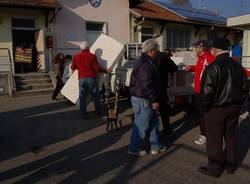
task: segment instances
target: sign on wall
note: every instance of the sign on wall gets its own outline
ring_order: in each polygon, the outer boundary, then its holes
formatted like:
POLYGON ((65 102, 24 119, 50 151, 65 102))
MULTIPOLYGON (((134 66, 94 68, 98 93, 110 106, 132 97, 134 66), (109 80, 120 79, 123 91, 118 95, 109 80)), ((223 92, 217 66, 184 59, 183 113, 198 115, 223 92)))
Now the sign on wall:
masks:
POLYGON ((96 8, 99 7, 102 1, 103 0, 89 0, 89 2, 91 5, 91 6, 96 8))

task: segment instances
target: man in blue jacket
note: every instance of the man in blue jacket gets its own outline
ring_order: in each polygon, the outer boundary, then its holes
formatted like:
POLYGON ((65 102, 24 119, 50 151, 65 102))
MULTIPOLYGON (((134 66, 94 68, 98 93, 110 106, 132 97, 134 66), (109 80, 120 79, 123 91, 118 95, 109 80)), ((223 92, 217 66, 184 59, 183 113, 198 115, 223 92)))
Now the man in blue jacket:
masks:
POLYGON ((159 143, 159 121, 157 111, 159 108, 159 102, 161 94, 161 86, 159 72, 157 67, 155 61, 157 54, 158 46, 157 42, 153 39, 147 39, 143 44, 142 48, 143 52, 142 56, 138 59, 136 64, 132 72, 131 76, 130 85, 131 101, 134 112, 135 117, 132 130, 131 138, 128 151, 129 154, 143 156, 147 154, 146 150, 142 150, 142 144, 146 134, 149 134, 149 138, 151 146, 151 154, 155 155, 167 149, 159 143))

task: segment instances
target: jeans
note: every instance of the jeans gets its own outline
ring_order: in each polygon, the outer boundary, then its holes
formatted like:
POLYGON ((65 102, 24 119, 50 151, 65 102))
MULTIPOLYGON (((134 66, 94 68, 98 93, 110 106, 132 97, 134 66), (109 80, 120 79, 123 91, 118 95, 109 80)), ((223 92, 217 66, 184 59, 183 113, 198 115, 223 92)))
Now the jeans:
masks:
POLYGON ((150 105, 147 100, 133 96, 132 95, 131 101, 134 112, 134 116, 135 116, 133 125, 132 129, 131 140, 130 139, 129 149, 131 152, 135 152, 139 150, 143 142, 146 135, 149 134, 149 138, 151 146, 151 150, 155 149, 158 150, 162 147, 161 146, 159 142, 159 121, 158 117, 157 112, 150 107, 150 105))
POLYGON ((85 116, 87 112, 87 106, 86 101, 89 91, 91 94, 94 102, 95 108, 95 109, 97 112, 101 112, 100 94, 99 89, 97 85, 96 79, 94 78, 80 78, 79 81, 79 89, 80 107, 80 111, 82 116, 85 116))

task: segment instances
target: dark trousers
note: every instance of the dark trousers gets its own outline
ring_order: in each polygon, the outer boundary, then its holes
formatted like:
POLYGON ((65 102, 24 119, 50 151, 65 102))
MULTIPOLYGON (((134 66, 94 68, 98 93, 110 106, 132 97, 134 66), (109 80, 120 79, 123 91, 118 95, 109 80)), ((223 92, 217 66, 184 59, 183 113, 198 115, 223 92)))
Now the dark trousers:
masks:
POLYGON ((164 131, 171 131, 170 120, 169 114, 170 112, 170 107, 168 103, 168 97, 166 95, 162 95, 161 98, 160 103, 160 107, 159 111, 160 113, 163 126, 164 131))
POLYGON ((206 136, 206 129, 204 115, 203 109, 201 101, 201 95, 198 93, 196 93, 195 96, 195 106, 196 110, 199 114, 199 122, 198 122, 200 129, 200 134, 204 136, 206 136))
POLYGON ((224 167, 231 168, 236 166, 236 146, 237 142, 238 124, 238 120, 240 113, 240 105, 231 105, 224 107, 213 107, 209 111, 205 113, 205 117, 207 134, 207 146, 208 162, 207 167, 209 171, 217 173, 223 171, 224 167), (225 150, 223 150, 223 138, 225 142, 225 150))
POLYGON ((56 98, 58 94, 62 88, 64 84, 63 83, 62 79, 59 77, 57 77, 56 86, 54 90, 52 95, 52 99, 56 99, 56 98))

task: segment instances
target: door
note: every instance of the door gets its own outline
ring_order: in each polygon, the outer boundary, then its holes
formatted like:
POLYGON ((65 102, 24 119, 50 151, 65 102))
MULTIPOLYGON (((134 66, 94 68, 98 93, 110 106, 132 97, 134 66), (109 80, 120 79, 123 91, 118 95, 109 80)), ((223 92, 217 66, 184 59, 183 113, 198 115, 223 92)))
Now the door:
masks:
POLYGON ((49 63, 45 63, 45 51, 44 53, 45 47, 45 43, 44 39, 45 39, 44 33, 44 29, 40 29, 35 32, 35 44, 37 55, 37 71, 39 71, 49 69, 50 65, 49 63))

